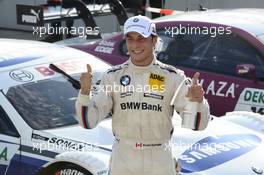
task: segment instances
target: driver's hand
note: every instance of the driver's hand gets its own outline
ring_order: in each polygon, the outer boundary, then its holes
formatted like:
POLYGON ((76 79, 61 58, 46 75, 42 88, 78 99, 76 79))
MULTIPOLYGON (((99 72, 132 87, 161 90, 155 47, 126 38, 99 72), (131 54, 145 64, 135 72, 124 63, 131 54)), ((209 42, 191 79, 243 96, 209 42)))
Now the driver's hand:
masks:
POLYGON ((204 92, 203 87, 199 84, 198 84, 200 73, 198 72, 196 72, 193 77, 192 80, 192 85, 193 86, 189 87, 188 91, 187 96, 191 102, 196 102, 201 103, 203 101, 204 97, 204 92))
POLYGON ((82 73, 80 77, 81 89, 81 94, 85 95, 89 95, 90 93, 91 88, 92 76, 92 69, 90 65, 88 63, 87 66, 87 71, 86 73, 82 73))

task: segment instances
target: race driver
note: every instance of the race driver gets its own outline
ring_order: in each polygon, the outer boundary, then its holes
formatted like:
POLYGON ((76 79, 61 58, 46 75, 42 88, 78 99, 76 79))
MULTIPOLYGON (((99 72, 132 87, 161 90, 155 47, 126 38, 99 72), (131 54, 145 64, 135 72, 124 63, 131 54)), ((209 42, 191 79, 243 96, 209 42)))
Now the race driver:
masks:
POLYGON ((80 78, 81 88, 79 95, 76 102, 76 109, 79 122, 85 128, 89 129, 93 128, 110 113, 112 114, 112 127, 113 133, 116 139, 113 148, 109 173, 111 175, 176 175, 174 158, 168 146, 173 131, 172 118, 174 109, 179 112, 183 119, 190 113, 194 112, 195 122, 191 128, 195 130, 202 130, 207 126, 209 118, 209 107, 207 102, 204 97, 204 92, 202 86, 198 84, 199 73, 195 73, 192 82, 184 75, 183 71, 157 61, 154 52, 155 45, 157 41, 157 35, 155 25, 150 19, 144 16, 135 16, 128 19, 124 25, 124 35, 130 57, 124 64, 116 66, 106 72, 102 77, 99 87, 96 87, 97 91, 92 95, 90 92, 91 87, 92 71, 90 65, 87 65, 87 72, 82 74, 80 78), (197 104, 196 108, 189 109, 194 103, 197 104), (176 98, 173 99, 174 94, 176 98))

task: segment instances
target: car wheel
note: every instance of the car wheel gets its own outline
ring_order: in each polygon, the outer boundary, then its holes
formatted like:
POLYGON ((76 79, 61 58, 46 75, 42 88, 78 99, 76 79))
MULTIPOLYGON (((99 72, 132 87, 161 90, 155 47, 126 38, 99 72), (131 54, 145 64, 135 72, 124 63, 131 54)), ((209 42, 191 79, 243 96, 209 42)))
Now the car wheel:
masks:
POLYGON ((61 175, 65 174, 74 175, 93 175, 90 172, 82 167, 75 164, 71 164, 67 163, 68 164, 63 164, 52 166, 51 166, 47 168, 41 173, 39 174, 42 175, 61 175))

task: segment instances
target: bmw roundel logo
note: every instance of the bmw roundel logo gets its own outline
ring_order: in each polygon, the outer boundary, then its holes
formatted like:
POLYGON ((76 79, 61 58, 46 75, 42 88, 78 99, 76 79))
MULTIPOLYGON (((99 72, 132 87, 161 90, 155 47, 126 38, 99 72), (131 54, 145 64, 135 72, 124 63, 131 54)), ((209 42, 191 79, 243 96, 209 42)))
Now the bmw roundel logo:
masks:
POLYGON ((138 22, 139 20, 140 19, 136 18, 132 21, 134 22, 138 22))
POLYGON ((126 86, 130 84, 130 77, 127 75, 125 75, 121 77, 120 80, 121 85, 126 86))

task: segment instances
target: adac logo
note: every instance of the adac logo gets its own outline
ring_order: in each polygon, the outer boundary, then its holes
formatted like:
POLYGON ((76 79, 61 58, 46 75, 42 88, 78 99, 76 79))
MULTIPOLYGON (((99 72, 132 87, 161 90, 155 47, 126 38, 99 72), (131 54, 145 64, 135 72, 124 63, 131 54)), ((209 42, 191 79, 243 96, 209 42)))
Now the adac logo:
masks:
POLYGON ((212 168, 219 165, 236 158, 253 150, 259 146, 262 141, 258 136, 251 134, 238 134, 236 135, 226 135, 215 137, 207 137, 199 141, 193 145, 182 154, 179 159, 181 166, 181 172, 186 173, 190 173, 202 171, 212 168))
POLYGON ((120 80, 121 85, 126 86, 130 84, 130 80, 131 81, 129 76, 127 75, 125 75, 121 77, 120 80))
POLYGON ((164 76, 152 73, 150 73, 149 80, 149 85, 152 90, 157 91, 164 91, 165 78, 164 76))
POLYGON ((156 74, 151 73, 150 75, 150 79, 159 80, 159 81, 164 82, 164 76, 163 76, 156 74))

